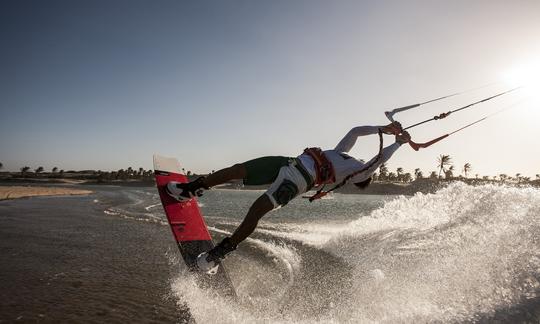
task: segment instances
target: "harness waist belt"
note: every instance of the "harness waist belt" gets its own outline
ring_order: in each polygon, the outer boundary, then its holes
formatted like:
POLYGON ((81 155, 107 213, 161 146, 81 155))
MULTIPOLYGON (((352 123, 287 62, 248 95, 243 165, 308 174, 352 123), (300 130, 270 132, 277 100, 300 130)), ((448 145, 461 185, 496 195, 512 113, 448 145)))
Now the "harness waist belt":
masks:
POLYGON ((309 191, 314 185, 314 180, 298 158, 295 158, 294 161, 294 165, 296 168, 301 174, 306 182, 307 186, 306 192, 307 191, 309 191))

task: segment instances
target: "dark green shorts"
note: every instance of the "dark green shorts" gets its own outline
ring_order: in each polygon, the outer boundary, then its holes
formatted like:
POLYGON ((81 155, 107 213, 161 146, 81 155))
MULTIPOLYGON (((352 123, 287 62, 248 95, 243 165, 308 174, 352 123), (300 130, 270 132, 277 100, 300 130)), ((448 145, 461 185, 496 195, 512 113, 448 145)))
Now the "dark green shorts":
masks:
POLYGON ((278 175, 281 167, 289 165, 289 162, 295 158, 280 156, 267 156, 247 161, 242 164, 245 166, 246 172, 246 178, 242 180, 245 185, 259 185, 270 184, 274 182, 278 175))

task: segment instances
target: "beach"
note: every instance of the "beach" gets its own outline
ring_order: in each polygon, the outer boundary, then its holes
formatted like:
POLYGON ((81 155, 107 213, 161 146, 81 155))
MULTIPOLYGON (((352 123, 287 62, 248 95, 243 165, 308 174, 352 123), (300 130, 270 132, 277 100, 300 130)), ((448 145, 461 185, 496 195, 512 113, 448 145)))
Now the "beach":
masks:
POLYGON ((29 186, 0 186, 0 200, 10 199, 14 199, 28 197, 43 196, 74 195, 86 195, 92 193, 92 191, 80 189, 60 187, 29 186))

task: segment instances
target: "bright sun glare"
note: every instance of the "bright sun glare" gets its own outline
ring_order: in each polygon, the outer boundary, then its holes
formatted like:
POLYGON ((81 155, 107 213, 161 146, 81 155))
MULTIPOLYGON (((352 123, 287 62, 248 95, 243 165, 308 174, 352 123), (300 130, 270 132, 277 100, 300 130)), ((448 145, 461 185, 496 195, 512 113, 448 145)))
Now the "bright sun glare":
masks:
POLYGON ((507 71, 503 75, 503 79, 505 83, 512 87, 523 87, 523 90, 529 98, 540 104, 540 61, 537 62, 533 62, 517 66, 507 71))

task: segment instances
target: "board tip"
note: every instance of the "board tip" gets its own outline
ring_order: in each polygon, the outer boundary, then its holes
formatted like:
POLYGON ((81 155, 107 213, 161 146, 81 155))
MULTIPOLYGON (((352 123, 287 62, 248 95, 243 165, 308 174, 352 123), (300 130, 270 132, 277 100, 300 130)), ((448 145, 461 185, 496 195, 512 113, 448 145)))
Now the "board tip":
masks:
POLYGON ((181 173, 181 167, 177 159, 176 158, 168 157, 161 156, 157 154, 154 154, 153 157, 154 170, 159 171, 175 173, 181 173))

